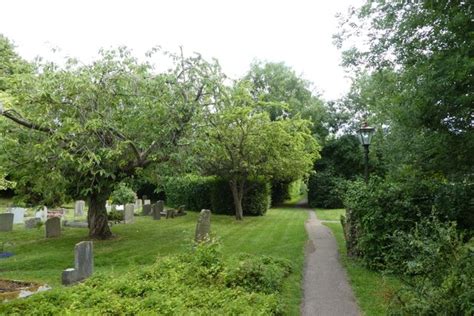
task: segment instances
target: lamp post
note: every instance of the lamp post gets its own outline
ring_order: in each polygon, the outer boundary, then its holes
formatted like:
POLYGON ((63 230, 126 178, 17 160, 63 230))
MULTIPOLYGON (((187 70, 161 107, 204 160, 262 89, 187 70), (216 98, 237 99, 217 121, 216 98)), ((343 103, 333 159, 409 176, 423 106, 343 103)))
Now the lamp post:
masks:
POLYGON ((365 171, 364 169, 365 182, 368 183, 368 168, 369 150, 369 146, 371 142, 371 140, 375 130, 375 128, 371 127, 370 128, 366 122, 365 122, 359 130, 358 132, 359 140, 361 144, 364 148, 365 156, 365 171))

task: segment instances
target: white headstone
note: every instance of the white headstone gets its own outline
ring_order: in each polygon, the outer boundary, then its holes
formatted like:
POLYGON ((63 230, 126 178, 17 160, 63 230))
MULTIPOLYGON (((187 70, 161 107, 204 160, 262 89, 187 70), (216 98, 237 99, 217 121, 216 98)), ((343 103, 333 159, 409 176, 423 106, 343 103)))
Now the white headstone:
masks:
POLYGON ((144 205, 148 205, 151 204, 151 200, 147 199, 145 200, 144 201, 144 205))
POLYGON ((24 215, 26 210, 25 208, 13 207, 15 208, 11 208, 9 212, 10 213, 14 214, 14 219, 13 223, 16 224, 24 223, 24 215))
POLYGON ((74 214, 75 218, 77 216, 83 216, 84 214, 85 205, 85 201, 81 200, 79 200, 75 202, 75 207, 74 214))
POLYGON ((116 208, 117 211, 124 211, 124 205, 117 205, 116 208))
POLYGON ((110 213, 112 209, 112 206, 109 202, 108 200, 106 203, 106 209, 107 213, 110 213))

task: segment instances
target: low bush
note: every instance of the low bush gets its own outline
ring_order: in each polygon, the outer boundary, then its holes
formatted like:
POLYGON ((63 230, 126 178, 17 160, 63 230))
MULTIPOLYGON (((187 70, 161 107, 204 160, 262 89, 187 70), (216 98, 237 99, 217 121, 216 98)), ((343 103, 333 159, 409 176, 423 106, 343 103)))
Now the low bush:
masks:
POLYGON ((289 270, 287 263, 273 258, 236 258, 223 261, 218 245, 211 243, 198 245, 194 250, 184 255, 161 258, 154 264, 145 268, 138 268, 119 278, 114 278, 97 275, 83 283, 69 288, 63 288, 41 293, 26 299, 14 301, 0 305, 0 314, 44 315, 49 314, 121 314, 198 315, 267 315, 282 314, 284 308, 278 295, 283 281, 289 270), (252 277, 250 270, 238 270, 247 265, 242 261, 251 262, 253 267, 258 267, 257 275, 262 277, 252 277))
POLYGON ((136 199, 137 198, 135 193, 130 187, 123 183, 120 183, 111 194, 110 199, 112 200, 112 204, 120 205, 124 205, 128 203, 134 203, 136 199))

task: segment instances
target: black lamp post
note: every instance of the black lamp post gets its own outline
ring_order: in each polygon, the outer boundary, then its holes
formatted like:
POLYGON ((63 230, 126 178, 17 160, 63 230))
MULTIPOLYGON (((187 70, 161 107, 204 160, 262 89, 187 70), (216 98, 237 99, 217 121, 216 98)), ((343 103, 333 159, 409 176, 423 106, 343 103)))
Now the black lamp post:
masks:
POLYGON ((358 134, 360 143, 363 145, 365 154, 365 171, 364 169, 365 182, 368 183, 368 168, 369 150, 369 146, 371 142, 371 140, 375 130, 375 128, 371 127, 368 126, 366 122, 365 122, 361 128, 359 129, 358 134))

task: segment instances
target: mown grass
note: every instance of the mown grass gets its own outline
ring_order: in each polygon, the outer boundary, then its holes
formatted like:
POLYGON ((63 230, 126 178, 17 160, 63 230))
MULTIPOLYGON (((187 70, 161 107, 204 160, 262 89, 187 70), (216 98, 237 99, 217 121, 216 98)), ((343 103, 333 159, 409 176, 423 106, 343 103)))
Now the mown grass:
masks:
POLYGON ((394 277, 383 275, 381 273, 369 270, 356 260, 347 257, 345 241, 341 224, 337 223, 323 223, 331 229, 337 241, 341 258, 342 265, 346 268, 351 285, 359 305, 364 315, 370 316, 375 315, 386 315, 388 310, 389 303, 395 292, 400 286, 400 281, 394 277))
MULTIPOLYGON (((298 315, 301 296, 301 281, 304 257, 304 245, 307 238, 303 223, 307 218, 307 211, 300 209, 271 209, 264 217, 247 217, 241 222, 236 221, 230 216, 212 215, 212 233, 221 241, 224 254, 229 256, 240 253, 248 253, 258 255, 266 255, 289 259, 293 263, 294 271, 286 281, 281 296, 288 307, 287 314, 298 315)), ((134 224, 112 226, 112 231, 117 237, 111 240, 94 242, 94 251, 95 271, 107 276, 118 277, 133 267, 150 265, 159 257, 183 252, 191 246, 198 214, 190 211, 187 216, 166 220, 154 221, 149 217, 136 217, 134 224)), ((72 267, 74 259, 73 249, 75 244, 83 240, 87 240, 87 229, 64 227, 61 237, 49 239, 44 238, 44 228, 25 230, 22 225, 14 225, 14 232, 0 232, 0 241, 8 241, 14 244, 6 249, 16 254, 12 257, 0 260, 0 278, 45 282, 54 287, 60 286, 60 274, 65 268, 72 267)))
POLYGON ((341 215, 345 215, 347 210, 343 209, 316 209, 316 214, 319 220, 332 221, 340 221, 340 219, 341 215))

